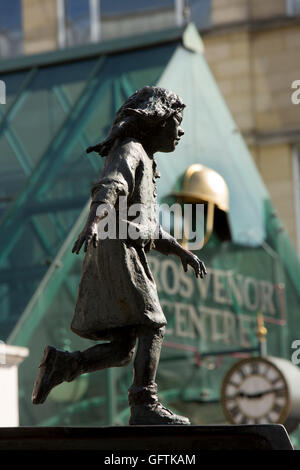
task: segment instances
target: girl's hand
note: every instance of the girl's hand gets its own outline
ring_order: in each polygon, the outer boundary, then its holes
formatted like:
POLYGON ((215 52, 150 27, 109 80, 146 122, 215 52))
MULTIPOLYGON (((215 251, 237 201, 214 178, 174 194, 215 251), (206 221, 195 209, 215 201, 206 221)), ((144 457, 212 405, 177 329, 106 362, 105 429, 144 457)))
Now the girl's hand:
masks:
POLYGON ((73 253, 79 254, 80 251, 83 244, 85 244, 84 247, 84 252, 86 252, 90 243, 96 248, 98 244, 98 238, 97 223, 89 223, 91 224, 87 224, 83 230, 79 235, 73 247, 72 252, 73 253))
POLYGON ((194 270, 197 278, 200 274, 201 279, 202 278, 207 274, 207 271, 204 263, 195 255, 189 251, 188 250, 184 250, 184 251, 180 253, 180 256, 184 271, 187 272, 188 266, 189 264, 194 270))
POLYGON ((87 222, 84 228, 78 237, 72 249, 72 253, 80 254, 79 253, 83 244, 84 244, 84 252, 86 252, 90 244, 95 248, 98 246, 98 241, 99 241, 97 228, 98 222, 106 216, 108 215, 109 209, 107 204, 92 203, 90 211, 87 222))

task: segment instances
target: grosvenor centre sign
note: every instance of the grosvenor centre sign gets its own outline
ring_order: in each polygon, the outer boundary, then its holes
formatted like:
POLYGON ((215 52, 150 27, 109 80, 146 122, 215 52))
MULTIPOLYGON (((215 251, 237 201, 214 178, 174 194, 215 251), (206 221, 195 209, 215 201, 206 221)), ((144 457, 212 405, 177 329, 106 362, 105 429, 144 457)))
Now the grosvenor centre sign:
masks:
POLYGON ((149 263, 157 285, 162 307, 168 320, 166 335, 177 341, 182 341, 194 344, 200 340, 204 350, 217 343, 221 346, 232 346, 244 348, 256 346, 251 341, 251 337, 255 333, 257 313, 262 312, 267 320, 279 322, 284 315, 284 304, 282 300, 282 293, 274 283, 267 279, 258 279, 250 275, 243 274, 236 269, 220 269, 207 267, 208 274, 204 279, 196 278, 191 270, 185 273, 175 258, 148 255, 149 263))

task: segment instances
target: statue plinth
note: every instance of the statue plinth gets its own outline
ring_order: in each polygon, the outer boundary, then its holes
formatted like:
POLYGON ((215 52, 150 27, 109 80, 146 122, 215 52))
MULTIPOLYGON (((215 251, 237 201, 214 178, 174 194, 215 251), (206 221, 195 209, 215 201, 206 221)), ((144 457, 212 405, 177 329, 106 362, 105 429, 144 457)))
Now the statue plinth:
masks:
POLYGON ((200 451, 209 450, 294 450, 284 426, 277 424, 272 425, 231 425, 185 426, 180 425, 142 426, 82 427, 34 427, 0 428, 0 450, 24 450, 39 451, 60 450, 71 451, 75 450, 86 451, 113 451, 122 452, 126 451, 177 452, 187 452, 196 454, 200 451))

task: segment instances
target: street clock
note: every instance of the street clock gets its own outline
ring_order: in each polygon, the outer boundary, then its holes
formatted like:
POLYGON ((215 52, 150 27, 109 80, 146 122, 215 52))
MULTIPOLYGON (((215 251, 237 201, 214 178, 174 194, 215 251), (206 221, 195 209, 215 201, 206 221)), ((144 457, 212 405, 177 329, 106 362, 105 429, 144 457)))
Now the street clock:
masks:
POLYGON ((256 424, 285 423, 288 417, 299 419, 300 415, 299 400, 300 371, 291 362, 281 358, 265 357, 253 357, 238 361, 228 372, 225 377, 222 385, 221 394, 221 401, 224 413, 228 421, 233 424, 256 424))

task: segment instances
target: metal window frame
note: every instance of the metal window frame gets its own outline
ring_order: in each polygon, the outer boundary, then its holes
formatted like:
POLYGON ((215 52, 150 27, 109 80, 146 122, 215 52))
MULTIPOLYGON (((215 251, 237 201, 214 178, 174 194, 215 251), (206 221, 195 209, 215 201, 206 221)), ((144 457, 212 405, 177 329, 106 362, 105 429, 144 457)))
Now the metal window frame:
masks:
MULTIPOLYGON (((100 30, 101 32, 100 11, 100 0, 89 0, 89 13, 90 35, 90 42, 94 43, 100 41, 101 37, 100 30)), ((58 47, 61 49, 67 47, 66 20, 66 9, 65 0, 56 0, 57 24, 57 33, 58 47)))
MULTIPOLYGON (((296 6, 295 1, 297 0, 286 0, 286 12, 288 16, 294 16, 298 14, 300 14, 300 9, 299 12, 296 10, 296 6)), ((299 6, 300 8, 300 5, 299 6)))
POLYGON ((174 0, 175 21, 177 27, 178 26, 183 26, 184 24, 184 14, 185 0, 174 0))
POLYGON ((296 226, 296 246, 298 255, 300 258, 300 146, 294 146, 292 153, 292 165, 293 175, 294 197, 295 214, 296 226))
MULTIPOLYGON (((90 43, 96 43, 101 41, 101 0, 89 0, 89 12, 90 34, 90 43)), ((58 48, 62 49, 68 46, 67 42, 66 25, 66 11, 65 0, 56 0, 57 24, 57 34, 58 48)), ((185 23, 184 13, 185 5, 185 0, 173 0, 174 6, 175 23, 177 27, 182 27, 185 23)))
POLYGON ((65 14, 65 1, 63 0, 56 0, 56 4, 57 24, 57 34, 58 48, 63 49, 66 45, 66 35, 65 14))
POLYGON ((101 5, 101 0, 89 0, 89 4, 90 24, 90 41, 93 42, 97 42, 101 40, 101 5))

